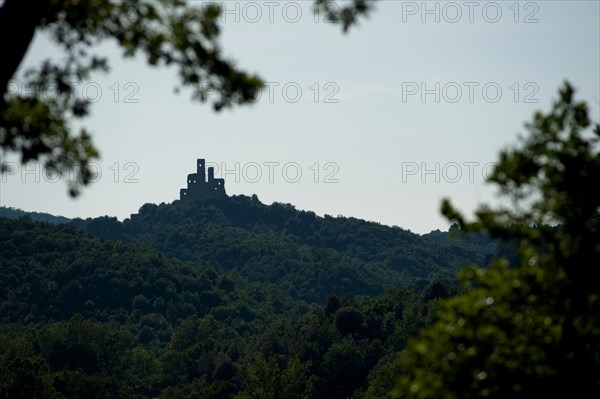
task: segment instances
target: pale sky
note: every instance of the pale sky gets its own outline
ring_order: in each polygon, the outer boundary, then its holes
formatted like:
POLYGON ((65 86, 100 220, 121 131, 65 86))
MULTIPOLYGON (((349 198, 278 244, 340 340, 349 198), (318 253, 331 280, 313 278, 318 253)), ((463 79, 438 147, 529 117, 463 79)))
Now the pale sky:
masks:
MULTIPOLYGON (((49 182, 39 168, 3 176, 0 188, 0 205, 73 217, 116 216, 123 220, 145 203, 170 202, 177 199, 189 173, 195 172, 196 157, 217 164, 216 176, 225 177, 227 194, 257 194, 263 203, 284 202, 320 214, 351 216, 398 226, 420 233, 449 226, 439 212, 441 198, 448 197, 469 215, 479 203, 494 201, 494 190, 483 183, 483 177, 502 147, 513 143, 535 110, 547 110, 561 83, 567 78, 578 90, 578 98, 588 101, 594 120, 599 121, 600 87, 600 9, 598 1, 476 2, 431 2, 379 1, 372 16, 348 34, 314 16, 309 1, 227 2, 222 42, 223 50, 242 67, 271 82, 256 104, 214 114, 211 105, 192 102, 186 89, 176 95, 172 89, 178 84, 175 70, 149 68, 142 58, 123 60, 117 47, 109 43, 97 50, 110 58, 112 71, 78 87, 95 103, 83 125, 91 131, 103 158, 96 165, 102 176, 77 199, 68 198, 65 181, 49 182)), ((45 35, 37 35, 26 57, 25 67, 59 54, 45 35)))

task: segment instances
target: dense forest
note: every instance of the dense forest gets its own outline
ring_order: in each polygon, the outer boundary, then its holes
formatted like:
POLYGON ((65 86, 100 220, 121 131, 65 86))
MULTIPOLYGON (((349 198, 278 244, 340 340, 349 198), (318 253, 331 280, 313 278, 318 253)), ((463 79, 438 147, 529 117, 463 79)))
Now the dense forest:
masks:
POLYGON ((208 199, 196 201, 175 201, 170 204, 147 204, 123 223, 111 217, 72 221, 72 225, 96 236, 148 245, 173 258, 195 262, 201 260, 209 263, 219 272, 234 270, 249 280, 275 284, 293 297, 321 304, 331 292, 340 295, 379 295, 387 288, 403 286, 422 288, 434 277, 451 281, 459 268, 471 263, 486 264, 498 249, 497 242, 480 235, 452 238, 449 232, 420 236, 398 227, 391 227, 354 218, 324 216, 320 217, 311 212, 297 210, 290 204, 275 203, 269 206, 260 202, 256 196, 233 196, 220 199, 208 199))
POLYGON ((264 205, 255 197, 238 196, 222 199, 144 206, 123 223, 109 217, 81 220, 48 219, 51 223, 38 221, 13 209, 12 219, 0 218, 0 371, 0 397, 89 398, 92 391, 96 398, 228 398, 299 398, 378 398, 390 391, 394 383, 396 353, 423 327, 431 323, 433 303, 457 291, 452 273, 464 263, 486 261, 497 249, 497 243, 483 236, 436 232, 422 237, 405 230, 351 218, 320 217, 285 204, 264 205))

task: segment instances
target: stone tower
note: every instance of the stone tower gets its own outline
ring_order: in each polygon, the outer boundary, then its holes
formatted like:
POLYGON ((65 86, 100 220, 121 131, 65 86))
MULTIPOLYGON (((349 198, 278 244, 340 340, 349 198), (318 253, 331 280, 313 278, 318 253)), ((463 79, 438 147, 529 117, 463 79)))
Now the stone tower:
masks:
POLYGON ((182 188, 180 191, 180 200, 189 199, 217 198, 226 196, 224 179, 220 178, 214 178, 214 167, 208 167, 208 180, 206 174, 205 159, 197 159, 197 173, 189 174, 187 178, 187 188, 182 188))

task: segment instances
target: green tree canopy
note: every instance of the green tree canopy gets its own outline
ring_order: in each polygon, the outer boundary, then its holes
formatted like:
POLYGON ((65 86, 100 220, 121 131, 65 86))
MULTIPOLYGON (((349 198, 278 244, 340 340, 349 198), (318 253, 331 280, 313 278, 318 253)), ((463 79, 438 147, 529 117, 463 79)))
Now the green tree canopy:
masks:
POLYGON ((517 147, 503 151, 490 180, 499 186, 501 194, 509 199, 510 205, 494 209, 483 207, 476 212, 476 221, 468 222, 446 200, 441 209, 449 219, 457 222, 464 231, 487 231, 491 236, 515 242, 521 258, 515 265, 501 258, 488 269, 469 267, 462 272, 461 278, 470 289, 465 293, 442 302, 437 315, 438 322, 420 334, 420 338, 411 342, 400 357, 399 364, 403 372, 393 392, 396 398, 464 398, 597 397, 600 393, 600 287, 598 281, 600 258, 600 196, 596 188, 600 167, 600 125, 591 126, 586 103, 574 101, 574 89, 566 83, 549 114, 536 113, 533 122, 526 125, 530 133, 517 147))

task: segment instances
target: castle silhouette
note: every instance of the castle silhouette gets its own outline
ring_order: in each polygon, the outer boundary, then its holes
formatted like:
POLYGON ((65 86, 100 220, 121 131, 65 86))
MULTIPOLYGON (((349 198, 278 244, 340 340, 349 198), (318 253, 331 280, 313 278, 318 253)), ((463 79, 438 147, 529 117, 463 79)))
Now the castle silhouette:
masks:
POLYGON ((208 180, 206 176, 205 159, 197 159, 197 172, 187 176, 187 189, 183 188, 180 191, 180 200, 189 199, 217 198, 226 196, 224 179, 220 178, 214 178, 214 167, 208 167, 208 180))

